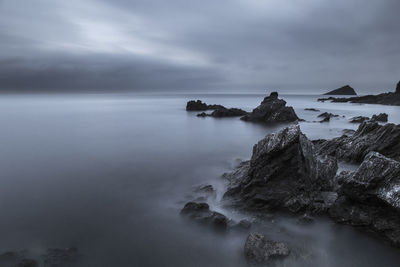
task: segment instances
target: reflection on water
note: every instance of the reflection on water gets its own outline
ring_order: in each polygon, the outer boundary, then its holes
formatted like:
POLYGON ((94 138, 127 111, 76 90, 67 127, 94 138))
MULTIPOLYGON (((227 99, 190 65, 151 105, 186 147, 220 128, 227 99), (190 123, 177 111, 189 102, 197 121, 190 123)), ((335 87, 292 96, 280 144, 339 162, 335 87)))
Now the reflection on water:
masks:
MULTIPOLYGON (((239 159, 249 159, 253 144, 267 134, 286 125, 277 125, 269 127, 243 122, 236 118, 219 119, 195 117, 196 113, 185 111, 186 100, 199 98, 207 102, 251 110, 262 100, 262 95, 142 96, 132 94, 92 95, 3 95, 0 101, 1 140, 0 147, 0 211, 2 215, 0 222, 0 251, 27 249, 39 255, 44 248, 77 246, 85 256, 81 266, 246 266, 241 252, 247 232, 233 232, 219 234, 180 219, 179 211, 194 185, 210 183, 218 187, 219 198, 224 190, 220 175, 233 167, 239 159)), ((266 223, 257 225, 256 229, 275 239, 288 241, 294 249, 293 256, 288 259, 284 266, 382 266, 398 266, 400 258, 399 252, 349 227, 336 225, 323 218, 308 226, 296 224, 293 218, 277 217, 266 223)), ((300 117, 308 121, 316 120, 319 112, 303 111, 311 107, 341 115, 326 124, 302 122, 301 127, 310 139, 338 137, 345 128, 356 129, 357 125, 348 123, 350 117, 359 115, 370 116, 384 111, 389 114, 389 121, 400 123, 399 107, 339 103, 335 104, 316 102, 317 96, 283 96, 293 106, 300 117)), ((223 210, 216 201, 211 206, 237 220, 245 215, 233 211, 223 210)))

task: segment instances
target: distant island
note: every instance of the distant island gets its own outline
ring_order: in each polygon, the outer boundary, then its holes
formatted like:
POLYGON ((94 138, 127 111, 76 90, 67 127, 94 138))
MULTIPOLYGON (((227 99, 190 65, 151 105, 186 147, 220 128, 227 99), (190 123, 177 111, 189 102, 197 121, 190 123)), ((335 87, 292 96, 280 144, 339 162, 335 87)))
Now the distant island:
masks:
POLYGON ((353 88, 348 85, 346 85, 344 86, 339 88, 331 91, 327 93, 323 94, 326 95, 357 95, 357 94, 353 88))

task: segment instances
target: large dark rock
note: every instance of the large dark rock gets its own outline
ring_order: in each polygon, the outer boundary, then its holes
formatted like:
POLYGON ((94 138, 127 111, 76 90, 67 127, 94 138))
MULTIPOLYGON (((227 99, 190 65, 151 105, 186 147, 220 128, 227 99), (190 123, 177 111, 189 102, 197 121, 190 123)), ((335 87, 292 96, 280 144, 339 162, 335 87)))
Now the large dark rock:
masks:
POLYGON ((299 119, 296 114, 293 108, 286 106, 286 101, 282 100, 283 99, 278 99, 278 93, 274 92, 269 96, 264 98, 264 99, 259 106, 255 108, 252 112, 245 116, 240 119, 247 121, 268 123, 283 122, 291 122, 295 121, 299 119))
POLYGON ((210 225, 218 229, 226 229, 229 221, 226 216, 220 213, 210 210, 208 203, 203 203, 187 202, 181 212, 182 215, 200 223, 210 225))
POLYGON ((329 140, 318 140, 314 141, 317 151, 321 155, 327 155, 336 157, 339 159, 350 162, 361 163, 366 155, 371 151, 375 151, 393 159, 400 160, 400 125, 390 124, 380 125, 375 122, 364 122, 359 127, 355 133, 351 136, 344 135, 340 137, 329 140))
POLYGON ((342 184, 339 193, 340 197, 338 199, 328 212, 335 221, 348 224, 355 226, 360 226, 383 237, 396 246, 400 246, 400 162, 388 158, 376 152, 370 152, 365 158, 357 171, 349 174, 342 180, 342 184))
POLYGON ((384 113, 381 113, 377 115, 373 115, 371 119, 371 121, 386 122, 388 121, 388 114, 384 113))
POLYGON ((258 233, 250 233, 246 240, 244 248, 244 253, 246 258, 250 264, 255 264, 260 265, 270 264, 271 262, 280 258, 284 258, 290 254, 290 251, 288 247, 285 243, 273 241, 268 239, 265 235, 258 233))
POLYGON ((397 84, 395 93, 398 94, 400 94, 400 80, 397 84))
POLYGON ((324 94, 326 95, 357 95, 354 89, 348 85, 346 85, 342 87, 331 91, 327 93, 324 94))
POLYGON ((225 107, 221 105, 208 105, 200 100, 192 100, 187 102, 186 109, 188 111, 200 111, 209 110, 220 109, 218 108, 224 109, 225 107))
POLYGON ((352 117, 350 120, 351 123, 362 123, 362 122, 370 120, 370 118, 369 117, 361 116, 355 116, 357 117, 352 117))
POLYGON ((223 117, 233 117, 242 116, 247 114, 247 112, 241 109, 237 108, 217 108, 219 109, 215 109, 212 113, 208 114, 207 114, 204 112, 197 114, 198 117, 205 117, 207 116, 220 118, 223 117))
POLYGON ((268 135, 254 146, 251 160, 242 164, 239 168, 232 173, 224 176, 230 181, 229 187, 223 198, 231 201, 234 205, 248 209, 265 209, 272 210, 281 209, 296 212, 307 210, 318 212, 326 210, 332 202, 335 193, 330 192, 334 190, 335 184, 334 177, 337 170, 337 161, 330 157, 317 158, 313 145, 301 131, 298 125, 285 128, 279 132, 268 135))

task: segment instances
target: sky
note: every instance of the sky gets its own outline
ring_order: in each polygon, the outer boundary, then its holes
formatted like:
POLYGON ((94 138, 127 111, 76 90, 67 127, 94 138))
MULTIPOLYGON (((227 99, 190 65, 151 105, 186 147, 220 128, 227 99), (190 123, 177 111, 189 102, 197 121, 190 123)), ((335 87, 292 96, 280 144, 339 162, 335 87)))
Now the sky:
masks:
POLYGON ((0 0, 0 91, 35 91, 39 90, 58 91, 98 91, 177 92, 231 92, 246 93, 273 90, 289 93, 321 93, 350 83, 359 93, 373 93, 393 91, 400 78, 400 0, 205 0, 199 1, 179 0, 0 0))

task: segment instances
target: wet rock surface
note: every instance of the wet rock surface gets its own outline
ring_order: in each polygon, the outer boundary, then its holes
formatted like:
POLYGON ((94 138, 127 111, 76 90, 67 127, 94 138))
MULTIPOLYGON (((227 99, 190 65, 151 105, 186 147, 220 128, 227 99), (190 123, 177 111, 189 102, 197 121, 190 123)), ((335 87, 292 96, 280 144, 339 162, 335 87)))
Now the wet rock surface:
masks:
POLYGON ((290 253, 290 249, 285 243, 281 242, 277 242, 269 239, 264 235, 260 233, 250 233, 245 243, 244 249, 244 253, 246 258, 250 264, 265 266, 269 264, 275 260, 281 259, 288 256, 290 253))
POLYGON ((365 121, 369 121, 370 119, 369 117, 363 116, 357 116, 350 119, 351 124, 352 123, 363 123, 365 121))
POLYGON ((364 122, 359 127, 355 133, 351 136, 343 136, 329 140, 317 140, 312 142, 316 145, 317 151, 320 155, 328 155, 350 162, 361 163, 366 155, 371 151, 375 151, 393 159, 400 160, 400 125, 390 124, 380 125, 375 122, 364 122))
POLYGON ((387 122, 388 120, 388 114, 384 113, 381 113, 377 115, 373 115, 371 119, 371 121, 383 122, 387 122))
POLYGON ((330 216, 337 222, 349 224, 355 226, 362 227, 371 232, 375 233, 389 241, 392 245, 400 246, 400 162, 388 158, 376 152, 370 152, 365 158, 362 164, 356 172, 347 174, 341 183, 341 187, 339 191, 339 197, 329 211, 330 216))
POLYGON ((348 85, 346 85, 344 86, 339 88, 331 91, 327 93, 324 94, 326 95, 357 95, 357 94, 353 88, 348 85))
POLYGON ((296 114, 293 108, 286 106, 286 101, 278 98, 278 92, 272 92, 269 96, 264 98, 260 105, 257 107, 250 113, 241 118, 242 120, 256 122, 268 123, 289 122, 293 122, 299 119, 296 114))
POLYGON ((287 210, 293 212, 299 212, 305 210, 311 210, 315 212, 319 212, 327 209, 331 201, 325 195, 333 190, 335 184, 333 180, 337 169, 337 164, 336 160, 330 157, 317 157, 312 143, 302 134, 298 125, 295 125, 284 129, 278 133, 270 134, 256 144, 253 149, 253 154, 250 161, 242 164, 239 168, 229 175, 225 175, 230 182, 228 189, 223 198, 229 200, 235 205, 244 207, 247 209, 287 210))

